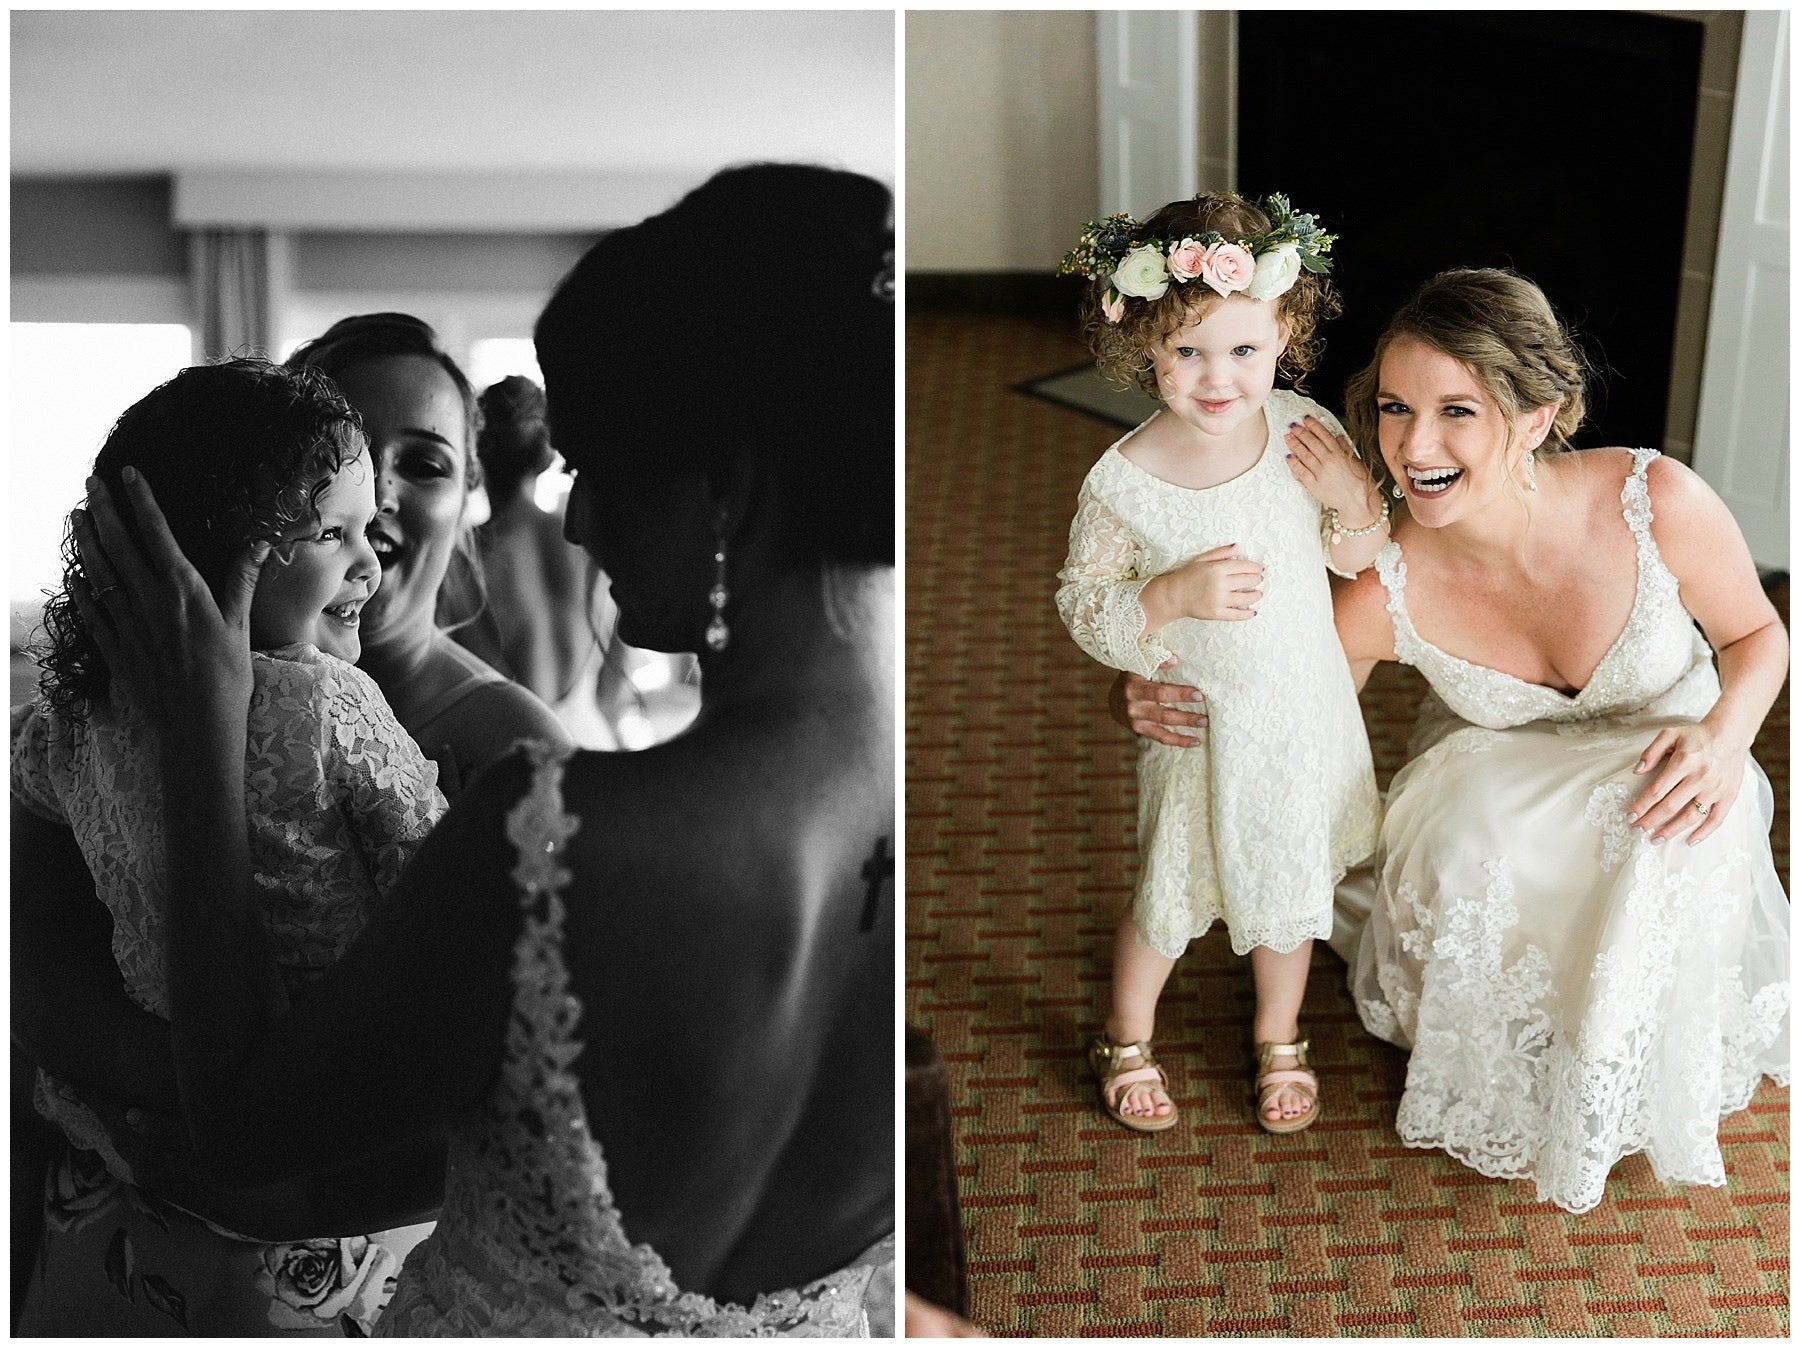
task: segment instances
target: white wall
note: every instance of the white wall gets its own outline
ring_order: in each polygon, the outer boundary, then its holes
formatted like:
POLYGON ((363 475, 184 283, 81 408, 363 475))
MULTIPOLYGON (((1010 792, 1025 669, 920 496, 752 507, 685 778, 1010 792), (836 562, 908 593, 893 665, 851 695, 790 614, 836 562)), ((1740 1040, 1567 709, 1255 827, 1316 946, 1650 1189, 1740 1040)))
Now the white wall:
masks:
POLYGON ((1074 243, 1083 222, 1097 215, 1098 201, 1095 16, 1084 11, 996 12, 913 11, 906 15, 906 264, 908 271, 1048 271, 1074 243))

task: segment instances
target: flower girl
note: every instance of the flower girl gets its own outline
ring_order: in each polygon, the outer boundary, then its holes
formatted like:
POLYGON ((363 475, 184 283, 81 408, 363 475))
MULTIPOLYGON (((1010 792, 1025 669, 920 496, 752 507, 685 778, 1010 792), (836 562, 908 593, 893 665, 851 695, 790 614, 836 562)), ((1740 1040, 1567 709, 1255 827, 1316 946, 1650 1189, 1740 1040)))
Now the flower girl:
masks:
MULTIPOLYGON (((324 376, 251 359, 187 369, 125 411, 102 447, 93 471, 119 499, 122 476, 137 473, 157 490, 178 543, 217 591, 252 540, 270 542, 250 611, 253 675, 244 789, 264 930, 290 992, 324 971, 343 954, 445 808, 434 765, 400 726, 374 682, 357 668, 359 610, 381 582, 380 565, 364 533, 375 512, 374 476, 358 417, 324 376)), ((113 953, 128 995, 149 1014, 170 1017, 163 826, 165 799, 150 727, 130 688, 110 675, 91 628, 96 598, 70 544, 65 587, 48 602, 40 698, 12 713, 11 786, 15 802, 47 822, 71 830, 113 920, 113 953)), ((104 1159, 114 1193, 94 1196, 80 1222, 51 1220, 40 1275, 38 1332, 78 1332, 57 1319, 74 1299, 103 1303, 144 1322, 81 1321, 129 1332, 236 1332, 260 1319, 273 1328, 368 1332, 388 1294, 384 1284, 429 1223, 358 1238, 357 1295, 334 1298, 334 1323, 293 1302, 269 1274, 296 1245, 268 1245, 200 1222, 134 1185, 134 1173, 97 1115, 64 1083, 40 1072, 37 1105, 78 1148, 104 1159), (116 1229, 105 1256, 90 1241, 116 1229), (132 1265, 140 1267, 143 1288, 130 1285, 132 1265), (241 1304, 260 1295, 267 1309, 241 1304)))
POLYGON ((1089 1051, 1107 1113, 1130 1129, 1160 1132, 1179 1117, 1150 1047, 1158 996, 1185 946, 1222 918, 1236 953, 1250 956, 1255 987, 1256 1121, 1269 1132, 1298 1132, 1319 1118, 1318 1084, 1297 1026, 1313 939, 1330 935, 1335 882, 1373 848, 1379 810, 1370 755, 1349 670, 1335 636, 1326 568, 1347 576, 1367 566, 1385 538, 1389 511, 1334 417, 1308 398, 1274 384, 1279 373, 1301 380, 1323 348, 1317 329, 1339 306, 1325 277, 1332 237, 1277 195, 1258 207, 1230 193, 1170 203, 1141 224, 1122 214, 1091 224, 1058 270, 1091 278, 1083 329, 1102 373, 1150 392, 1164 407, 1105 452, 1083 482, 1056 605, 1081 649, 1111 667, 1206 688, 1207 723, 1198 749, 1139 742, 1139 883, 1116 932, 1110 1017, 1089 1051))

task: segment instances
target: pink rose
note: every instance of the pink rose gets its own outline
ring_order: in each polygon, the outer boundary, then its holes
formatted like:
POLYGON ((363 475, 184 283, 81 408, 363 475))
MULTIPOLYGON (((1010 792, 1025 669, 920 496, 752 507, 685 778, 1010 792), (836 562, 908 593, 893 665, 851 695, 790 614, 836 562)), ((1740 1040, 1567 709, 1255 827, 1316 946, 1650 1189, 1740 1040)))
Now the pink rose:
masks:
POLYGON ((1116 324, 1121 322, 1125 314, 1124 298, 1115 290, 1109 287, 1102 299, 1101 306, 1103 313, 1109 322, 1116 324))
POLYGON ((1246 288, 1254 276, 1255 264, 1251 253, 1241 245, 1221 242, 1208 246, 1201 258, 1200 273, 1205 282, 1222 297, 1246 288))
POLYGON ((321 1329, 342 1317, 352 1320, 367 1334, 392 1292, 386 1283, 397 1272, 397 1261, 391 1250, 361 1237, 330 1238, 264 1247, 263 1266, 255 1278, 256 1289, 272 1298, 267 1317, 276 1329, 321 1329))
POLYGON ((1181 282, 1191 281, 1200 276, 1206 252, 1205 246, 1192 238, 1184 238, 1172 247, 1168 255, 1168 265, 1171 275, 1181 282))

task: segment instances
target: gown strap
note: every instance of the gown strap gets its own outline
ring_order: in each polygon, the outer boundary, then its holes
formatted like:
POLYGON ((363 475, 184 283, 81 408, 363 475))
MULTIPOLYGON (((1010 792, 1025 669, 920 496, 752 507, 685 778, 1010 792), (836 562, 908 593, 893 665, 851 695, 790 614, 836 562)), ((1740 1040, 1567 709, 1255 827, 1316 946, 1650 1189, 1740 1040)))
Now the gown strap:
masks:
POLYGON ((1634 448, 1632 452, 1634 461, 1632 471, 1625 480, 1620 496, 1624 517, 1635 537, 1640 554, 1654 551, 1655 545, 1650 529, 1653 516, 1647 485, 1647 471, 1649 463, 1659 455, 1659 451, 1649 448, 1634 448))
POLYGON ((1398 543, 1390 538, 1377 553, 1374 563, 1379 578, 1388 596, 1386 607, 1393 621, 1395 650, 1398 662, 1417 667, 1425 653, 1425 644, 1414 629, 1404 603, 1406 564, 1398 543))
POLYGON ((1679 581, 1668 568, 1657 544, 1651 527, 1654 517, 1647 481, 1648 464, 1659 456, 1659 451, 1651 448, 1635 448, 1633 469, 1624 482, 1620 496, 1624 517, 1635 538, 1639 580, 1637 597, 1634 601, 1634 622, 1639 608, 1666 609, 1680 604, 1679 581))

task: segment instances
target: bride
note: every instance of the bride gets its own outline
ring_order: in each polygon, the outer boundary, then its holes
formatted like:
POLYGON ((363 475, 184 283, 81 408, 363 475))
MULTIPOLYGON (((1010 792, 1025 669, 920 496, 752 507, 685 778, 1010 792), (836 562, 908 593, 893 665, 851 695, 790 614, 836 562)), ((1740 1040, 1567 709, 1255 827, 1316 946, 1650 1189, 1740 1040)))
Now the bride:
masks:
MULTIPOLYGON (((1349 384, 1345 421, 1407 510, 1375 566, 1336 594, 1338 630, 1359 686, 1382 659, 1415 665, 1432 688, 1403 766, 1390 787, 1367 920, 1342 943, 1360 1016, 1370 1032, 1412 1051, 1396 1128, 1408 1146, 1439 1147, 1485 1175, 1534 1179, 1539 1197, 1578 1212, 1599 1204, 1612 1165, 1641 1150, 1663 1181, 1724 1185, 1717 1121, 1747 1104, 1763 1074, 1787 1080, 1788 915, 1769 849, 1772 792, 1748 750, 1785 677, 1788 642, 1728 509, 1695 474, 1647 449, 1562 452, 1584 413, 1581 358, 1537 287, 1510 272, 1466 269, 1436 276, 1389 322, 1370 365, 1349 384)), ((1119 713, 1138 731, 1172 743, 1201 718, 1173 706, 1196 698, 1189 688, 1129 681, 1119 713)))
POLYGON ((97 490, 77 528, 96 624, 109 634, 108 656, 160 710, 164 785, 190 805, 170 815, 169 864, 189 877, 170 917, 175 1046, 184 1109, 199 1152, 234 1181, 255 1183, 333 1163, 380 1139, 448 1126, 452 1144, 438 1229, 408 1260, 379 1331, 394 1334, 858 1334, 891 1322, 893 1131, 893 332, 890 194, 858 174, 762 164, 723 172, 660 216, 604 236, 556 292, 536 331, 558 443, 577 474, 568 529, 609 575, 625 641, 700 656, 704 698, 695 726, 673 742, 631 755, 528 747, 496 764, 464 793, 341 964, 291 1005, 273 976, 245 866, 241 784, 248 662, 243 620, 257 560, 216 604, 171 542, 141 481, 118 503, 97 490), (791 395, 795 359, 812 351, 834 394, 806 410, 791 395))

